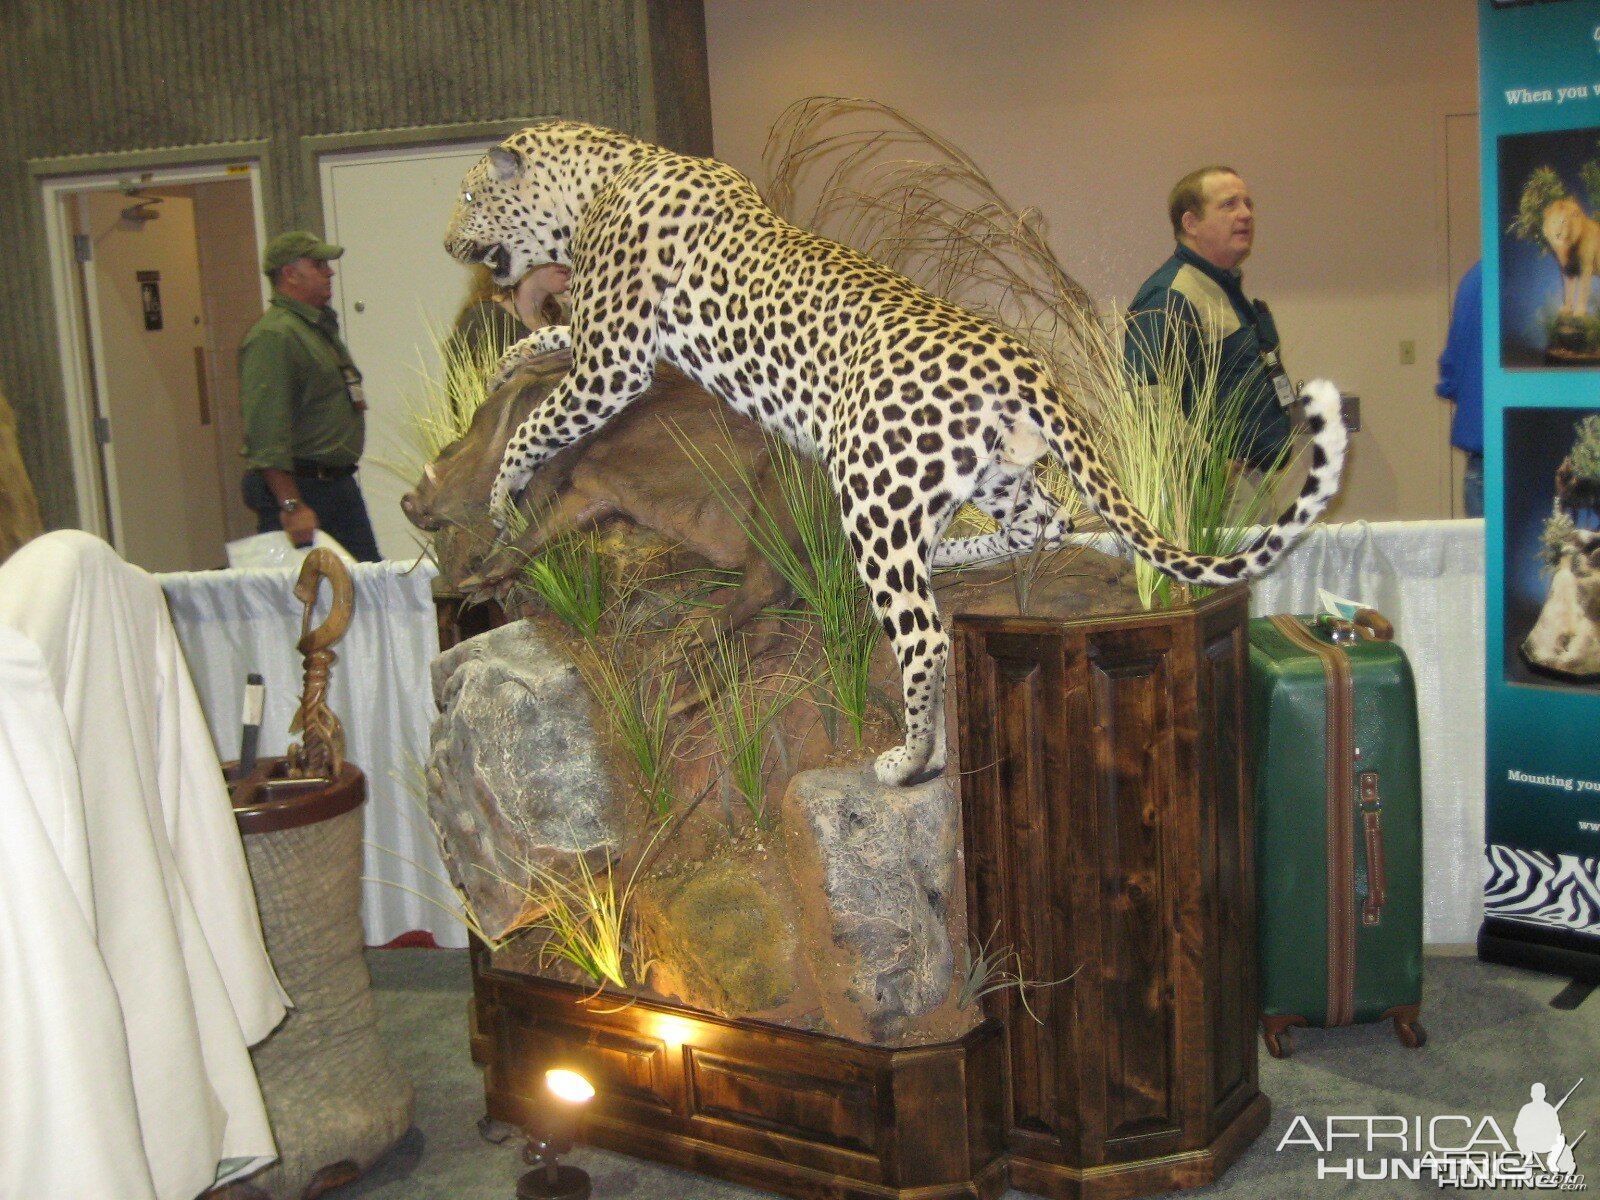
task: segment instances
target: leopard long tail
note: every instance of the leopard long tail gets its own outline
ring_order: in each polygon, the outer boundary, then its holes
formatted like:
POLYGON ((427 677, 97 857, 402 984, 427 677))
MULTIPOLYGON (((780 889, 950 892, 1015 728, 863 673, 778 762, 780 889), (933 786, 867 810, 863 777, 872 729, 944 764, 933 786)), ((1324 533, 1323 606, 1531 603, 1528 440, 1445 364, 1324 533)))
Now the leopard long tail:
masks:
POLYGON ((1337 490, 1348 443, 1338 390, 1326 379, 1309 382, 1302 393, 1306 424, 1312 435, 1311 468, 1297 497, 1270 526, 1242 551, 1225 557, 1197 554, 1167 542, 1129 501, 1103 464, 1083 451, 1086 428, 1079 418, 1067 411, 1035 412, 1034 416, 1052 452, 1060 459, 1089 504, 1131 548, 1158 570, 1179 581, 1206 586, 1220 586, 1260 574, 1269 567, 1324 510, 1337 490))

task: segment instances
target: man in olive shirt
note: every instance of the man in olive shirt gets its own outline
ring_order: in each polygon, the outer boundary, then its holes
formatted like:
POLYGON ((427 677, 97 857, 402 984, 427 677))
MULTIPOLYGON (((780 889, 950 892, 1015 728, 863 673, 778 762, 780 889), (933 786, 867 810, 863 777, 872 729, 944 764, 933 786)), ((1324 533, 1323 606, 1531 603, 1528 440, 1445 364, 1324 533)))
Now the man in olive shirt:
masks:
POLYGON ((329 263, 343 254, 343 249, 304 231, 290 231, 271 240, 261 262, 275 289, 269 308, 247 334, 239 348, 245 458, 249 468, 242 483, 245 502, 257 511, 259 532, 283 529, 298 546, 308 544, 319 526, 360 561, 378 561, 380 556, 355 473, 364 443, 364 402, 360 375, 340 337, 336 313, 328 306, 334 272, 329 263))
POLYGON ((1187 363, 1184 403, 1187 412, 1192 403, 1192 387, 1207 370, 1215 371, 1215 394, 1219 399, 1238 393, 1243 404, 1240 466, 1257 471, 1276 466, 1292 435, 1291 406, 1296 398, 1280 356, 1279 334, 1265 302, 1246 298, 1239 267, 1252 250, 1254 233, 1253 203, 1246 183, 1231 167, 1211 166, 1189 173, 1175 185, 1169 198, 1169 215, 1177 244, 1174 253, 1141 287, 1131 305, 1124 355, 1135 377, 1152 383, 1165 356, 1179 353, 1187 363))

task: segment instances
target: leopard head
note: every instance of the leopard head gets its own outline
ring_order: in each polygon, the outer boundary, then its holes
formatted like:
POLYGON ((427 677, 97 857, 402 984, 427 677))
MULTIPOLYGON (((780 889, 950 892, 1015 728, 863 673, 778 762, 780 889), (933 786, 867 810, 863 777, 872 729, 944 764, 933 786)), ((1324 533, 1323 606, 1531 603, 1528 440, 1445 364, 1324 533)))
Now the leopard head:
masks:
POLYGON ((532 268, 549 262, 571 267, 573 237, 594 194, 628 161, 651 147, 624 134, 576 122, 564 121, 529 127, 489 150, 466 174, 444 238, 445 250, 464 264, 485 264, 499 286, 511 286, 532 268))

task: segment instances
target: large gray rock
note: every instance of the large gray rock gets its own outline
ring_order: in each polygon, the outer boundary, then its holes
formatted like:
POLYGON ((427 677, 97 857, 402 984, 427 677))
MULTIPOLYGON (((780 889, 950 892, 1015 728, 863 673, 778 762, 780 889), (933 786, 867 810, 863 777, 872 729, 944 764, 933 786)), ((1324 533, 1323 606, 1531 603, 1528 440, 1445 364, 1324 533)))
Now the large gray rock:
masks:
POLYGON ((894 1039, 908 1021, 935 1008, 950 994, 954 965, 947 923, 955 874, 958 828, 954 790, 943 777, 909 789, 880 785, 868 766, 804 771, 794 776, 781 802, 785 846, 799 895, 819 887, 826 902, 806 918, 822 927, 810 929, 807 944, 825 1015, 836 1029, 876 1040, 894 1039))
POLYGON ((587 855, 598 869, 621 839, 616 787, 607 768, 597 730, 602 727, 580 672, 560 646, 546 640, 533 623, 523 620, 475 637, 440 655, 433 664, 433 692, 441 713, 432 726, 426 775, 429 811, 439 833, 442 855, 453 881, 465 893, 484 934, 497 939, 523 915, 529 897, 517 885, 528 880, 527 863, 534 862, 571 877, 573 855, 587 855))

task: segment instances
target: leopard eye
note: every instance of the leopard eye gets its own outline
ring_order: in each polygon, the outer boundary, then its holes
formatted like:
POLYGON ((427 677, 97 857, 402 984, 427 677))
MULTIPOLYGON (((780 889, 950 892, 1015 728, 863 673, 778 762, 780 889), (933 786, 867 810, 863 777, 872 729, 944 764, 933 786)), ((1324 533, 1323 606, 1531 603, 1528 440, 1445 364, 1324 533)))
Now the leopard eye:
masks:
POLYGON ((465 203, 472 203, 474 199, 473 193, 470 191, 464 191, 462 194, 462 198, 465 203))

